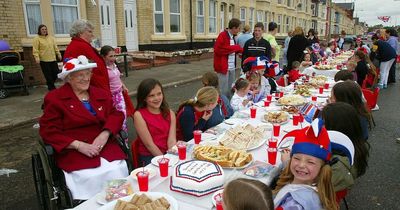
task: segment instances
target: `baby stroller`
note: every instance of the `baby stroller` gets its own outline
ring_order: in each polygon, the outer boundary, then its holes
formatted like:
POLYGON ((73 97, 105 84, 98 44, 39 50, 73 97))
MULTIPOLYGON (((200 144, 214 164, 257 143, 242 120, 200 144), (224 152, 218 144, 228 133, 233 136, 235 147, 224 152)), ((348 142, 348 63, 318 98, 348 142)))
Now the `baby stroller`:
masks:
POLYGON ((18 52, 14 51, 1 51, 0 54, 0 99, 6 98, 9 94, 9 90, 14 89, 19 89, 23 91, 24 95, 28 95, 29 93, 26 86, 24 82, 24 78, 23 73, 24 67, 19 64, 20 60, 20 56, 18 52))

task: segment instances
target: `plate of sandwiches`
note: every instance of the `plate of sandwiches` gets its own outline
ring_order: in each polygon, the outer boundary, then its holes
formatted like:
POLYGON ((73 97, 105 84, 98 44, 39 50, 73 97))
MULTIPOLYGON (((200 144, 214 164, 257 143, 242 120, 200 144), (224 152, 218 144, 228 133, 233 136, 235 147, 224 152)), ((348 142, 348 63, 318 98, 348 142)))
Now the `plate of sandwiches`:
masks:
POLYGON ((285 111, 270 111, 272 112, 267 112, 264 116, 262 120, 264 122, 271 123, 275 123, 284 124, 288 122, 289 121, 290 115, 285 111))
POLYGON ((300 95, 288 95, 279 99, 278 102, 279 105, 290 105, 297 106, 305 104, 306 101, 304 97, 300 95))
POLYGON ((119 199, 111 202, 98 209, 101 210, 120 210, 131 209, 136 210, 134 209, 145 210, 178 210, 178 203, 176 199, 169 195, 165 193, 155 192, 148 192, 144 193, 138 193, 128 196, 119 199))
POLYGON ((257 148, 263 145, 266 140, 265 136, 266 132, 266 128, 261 126, 253 126, 249 124, 244 125, 239 125, 228 130, 220 137, 218 141, 220 145, 233 149, 240 150, 252 150, 257 148))
POLYGON ((251 154, 245 151, 241 150, 236 150, 222 146, 204 145, 202 146, 198 146, 194 148, 193 155, 194 159, 207 161, 215 163, 219 165, 224 168, 234 168, 239 169, 244 168, 251 164, 253 158, 251 154))

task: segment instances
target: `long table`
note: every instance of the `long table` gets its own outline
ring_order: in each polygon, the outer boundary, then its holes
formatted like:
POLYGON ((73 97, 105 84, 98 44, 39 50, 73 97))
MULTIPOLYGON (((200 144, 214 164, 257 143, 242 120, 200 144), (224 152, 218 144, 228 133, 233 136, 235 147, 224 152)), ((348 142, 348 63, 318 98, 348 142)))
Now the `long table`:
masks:
MULTIPOLYGON (((212 194, 201 197, 196 197, 176 192, 170 190, 169 186, 170 182, 170 176, 164 178, 159 176, 159 170, 157 165, 150 164, 145 167, 150 168, 156 171, 157 175, 149 180, 149 191, 166 193, 175 198, 178 202, 180 210, 197 210, 197 209, 201 210, 205 209, 209 210, 213 208, 213 205, 211 200, 212 194)), ((239 125, 246 123, 256 126, 262 125, 266 126, 267 131, 265 139, 267 139, 271 136, 272 126, 270 123, 265 123, 263 119, 265 113, 269 111, 281 110, 281 106, 277 106, 275 98, 269 107, 263 107, 263 101, 256 104, 257 110, 257 114, 255 119, 243 118, 243 116, 250 116, 250 111, 249 109, 238 112, 232 117, 229 124, 224 122, 223 122, 211 130, 217 132, 217 136, 223 135, 226 130, 239 125), (237 121, 232 125, 231 121, 237 121)), ((258 160, 259 161, 268 162, 267 157, 267 144, 263 144, 263 145, 253 150, 249 151, 253 156, 254 161, 258 160)), ((244 175, 242 169, 224 169, 225 177, 225 184, 232 180, 240 177, 251 178, 251 177, 244 175)), ((278 138, 280 142, 283 136, 288 132, 308 125, 307 121, 302 124, 294 127, 291 119, 286 123, 281 125, 281 130, 278 138)), ((99 194, 74 208, 81 210, 101 208, 101 206, 97 201, 99 194)), ((269 176, 264 177, 258 180, 270 185, 272 179, 280 172, 279 167, 274 167, 269 176)), ((131 184, 134 192, 139 191, 137 181, 131 176, 126 177, 131 184)), ((201 144, 218 144, 217 140, 212 140, 210 141, 202 141, 201 144)), ((278 153, 276 166, 278 166, 281 162, 279 153, 278 153)), ((169 167, 169 175, 173 174, 174 167, 169 167)), ((187 160, 191 160, 191 154, 188 150, 187 160)), ((318 102, 322 102, 326 100, 326 98, 318 98, 318 102)), ((193 139, 188 143, 193 145, 193 139)))

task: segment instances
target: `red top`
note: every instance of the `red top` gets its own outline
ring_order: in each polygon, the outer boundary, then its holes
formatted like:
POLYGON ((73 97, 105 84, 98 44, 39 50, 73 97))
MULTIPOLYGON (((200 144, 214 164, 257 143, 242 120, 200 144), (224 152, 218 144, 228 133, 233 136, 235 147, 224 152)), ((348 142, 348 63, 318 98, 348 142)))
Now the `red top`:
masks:
MULTIPOLYGON (((169 114, 166 120, 163 116, 162 113, 158 114, 154 114, 150 112, 147 108, 142 108, 138 110, 142 116, 144 120, 155 145, 160 149, 162 153, 167 153, 165 152, 169 149, 167 143, 170 129, 171 121, 170 116, 169 114)), ((138 137, 139 143, 139 154, 143 156, 150 156, 152 155, 145 146, 140 137, 138 137)))
POLYGON ((96 113, 95 116, 91 114, 73 92, 69 82, 59 88, 49 92, 45 97, 44 102, 44 112, 39 122, 40 126, 39 132, 45 143, 49 144, 56 150, 56 160, 58 167, 68 172, 83 169, 94 168, 100 166, 100 157, 104 158, 110 162, 116 160, 124 160, 126 156, 119 146, 117 140, 110 138, 104 146, 99 155, 92 158, 88 157, 76 150, 66 148, 75 140, 80 140, 92 145, 95 138, 105 129, 111 131, 114 135, 120 131, 124 117, 122 112, 117 111, 113 105, 112 99, 108 92, 92 86, 89 87, 90 103, 96 113))
POLYGON ((289 71, 288 74, 289 75, 288 79, 290 83, 294 82, 302 76, 302 73, 301 75, 298 69, 293 69, 289 71))
POLYGON ((230 38, 229 34, 227 30, 226 30, 222 32, 221 32, 218 37, 214 45, 214 68, 215 72, 223 74, 227 74, 228 68, 228 58, 231 53, 241 53, 243 49, 238 44, 232 45, 230 45, 230 38))

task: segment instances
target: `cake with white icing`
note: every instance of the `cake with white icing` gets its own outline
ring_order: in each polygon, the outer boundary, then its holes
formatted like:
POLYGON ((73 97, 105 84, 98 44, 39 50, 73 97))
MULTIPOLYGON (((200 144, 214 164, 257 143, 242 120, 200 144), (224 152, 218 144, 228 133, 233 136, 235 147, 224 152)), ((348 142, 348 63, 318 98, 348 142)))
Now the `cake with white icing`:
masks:
POLYGON ((171 177, 170 188, 173 191, 179 192, 199 197, 212 193, 222 188, 224 183, 224 173, 222 168, 218 165, 210 162, 197 160, 191 160, 178 164, 175 168, 174 172, 171 177))

